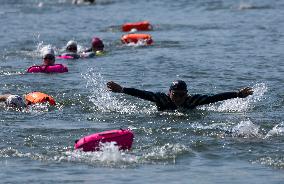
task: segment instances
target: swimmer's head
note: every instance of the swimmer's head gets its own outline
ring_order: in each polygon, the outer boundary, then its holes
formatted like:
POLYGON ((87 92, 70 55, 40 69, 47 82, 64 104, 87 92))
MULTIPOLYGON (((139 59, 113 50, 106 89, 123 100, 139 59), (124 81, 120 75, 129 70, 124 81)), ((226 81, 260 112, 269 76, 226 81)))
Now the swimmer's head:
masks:
POLYGON ((104 45, 101 39, 97 37, 93 37, 92 40, 92 46, 93 50, 98 51, 96 50, 101 50, 101 52, 104 48, 104 45))
POLYGON ((5 104, 9 107, 18 108, 22 108, 26 107, 26 104, 21 96, 17 95, 10 95, 6 100, 5 104))
POLYGON ((44 64, 47 65, 53 65, 55 62, 55 53, 53 49, 51 48, 43 48, 42 51, 42 57, 44 61, 44 64))
POLYGON ((186 100, 188 95, 187 94, 187 86, 185 82, 181 80, 175 80, 177 81, 173 81, 170 87, 169 92, 169 96, 172 101, 176 106, 180 106, 185 103, 186 100))
POLYGON ((181 80, 176 80, 175 82, 174 80, 170 86, 170 90, 176 90, 187 91, 187 86, 185 82, 181 80))
POLYGON ((70 52, 75 52, 76 54, 77 50, 77 44, 74 40, 70 40, 66 45, 66 50, 70 52))

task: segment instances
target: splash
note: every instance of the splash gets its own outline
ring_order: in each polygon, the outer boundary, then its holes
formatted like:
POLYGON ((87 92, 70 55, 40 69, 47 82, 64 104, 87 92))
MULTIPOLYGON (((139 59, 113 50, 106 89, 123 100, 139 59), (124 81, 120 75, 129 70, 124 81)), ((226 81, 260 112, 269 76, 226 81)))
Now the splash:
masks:
POLYGON ((223 101, 221 104, 211 104, 207 106, 202 106, 197 109, 214 111, 223 112, 245 112, 252 108, 254 104, 262 100, 264 93, 267 92, 267 87, 264 83, 260 83, 253 86, 252 88, 254 92, 253 95, 251 95, 245 98, 236 98, 223 101))
POLYGON ((45 103, 37 103, 39 104, 34 104, 30 105, 26 108, 26 112, 34 114, 42 114, 44 112, 48 112, 49 110, 50 105, 45 103))
POLYGON ((38 7, 41 8, 45 5, 44 4, 43 2, 39 2, 38 7))
POLYGON ((273 129, 269 131, 265 137, 266 138, 268 138, 274 136, 280 136, 284 135, 284 123, 281 123, 273 127, 273 129))
POLYGON ((254 7, 254 6, 250 4, 245 2, 241 2, 239 5, 238 9, 240 10, 251 9, 254 7))
POLYGON ((92 152, 83 152, 79 150, 65 152, 62 156, 53 158, 56 160, 61 161, 76 162, 94 164, 102 164, 106 166, 114 166, 124 164, 128 164, 137 163, 139 158, 135 156, 123 151, 120 151, 118 146, 115 145, 115 142, 108 142, 106 143, 102 143, 101 145, 101 149, 100 151, 92 152))
POLYGON ((259 130, 260 127, 259 126, 254 124, 249 120, 245 121, 241 121, 239 124, 232 128, 232 131, 233 137, 242 137, 247 138, 256 137, 260 137, 259 130))
POLYGON ((32 57, 36 57, 37 58, 42 56, 42 52, 47 49, 52 49, 56 52, 54 53, 57 54, 57 48, 53 46, 50 44, 46 44, 42 41, 40 41, 40 36, 42 35, 38 34, 35 34, 34 37, 34 41, 36 45, 36 50, 34 51, 30 54, 32 57))
POLYGON ((131 42, 125 45, 132 47, 137 47, 148 46, 147 41, 147 40, 140 39, 140 41, 139 39, 137 43, 131 42))
POLYGON ((17 157, 21 157, 19 158, 26 157, 30 157, 31 154, 29 153, 22 153, 16 149, 9 147, 8 148, 0 149, 0 159, 2 156, 2 158, 17 157))
POLYGON ((258 9, 267 9, 271 8, 270 5, 255 5, 251 3, 247 2, 241 2, 238 7, 237 9, 239 10, 243 10, 258 9))
POLYGON ((126 102, 126 100, 120 101, 118 99, 111 95, 111 92, 106 89, 106 82, 103 78, 100 73, 96 72, 94 69, 90 69, 90 70, 87 74, 82 76, 87 80, 87 86, 90 90, 91 94, 89 97, 89 101, 93 103, 95 106, 94 108, 99 110, 100 111, 105 112, 109 112, 114 111, 122 113, 122 114, 127 113, 137 112, 137 107, 134 105, 126 102))
POLYGON ((14 72, 4 71, 0 71, 0 76, 11 76, 23 74, 22 72, 14 72))
POLYGON ((130 33, 134 33, 138 32, 138 30, 134 28, 133 28, 128 32, 130 33))

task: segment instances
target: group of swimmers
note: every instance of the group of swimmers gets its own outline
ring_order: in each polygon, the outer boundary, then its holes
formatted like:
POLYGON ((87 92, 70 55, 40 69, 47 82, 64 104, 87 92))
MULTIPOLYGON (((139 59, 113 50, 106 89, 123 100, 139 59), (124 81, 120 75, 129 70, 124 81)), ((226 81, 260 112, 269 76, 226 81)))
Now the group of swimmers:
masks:
MULTIPOLYGON (((122 93, 150 101, 155 103, 159 111, 181 109, 193 109, 198 106, 217 102, 233 98, 244 98, 253 94, 252 88, 246 87, 240 90, 232 92, 227 92, 214 95, 211 96, 199 94, 193 95, 188 94, 187 86, 185 82, 181 80, 177 80, 172 82, 168 92, 164 93, 158 92, 158 93, 132 88, 123 87, 113 81, 107 82, 107 88, 111 91, 117 93, 122 93)), ((76 41, 71 40, 66 44, 64 52, 55 57, 55 53, 53 49, 49 47, 45 48, 42 52, 43 65, 30 67, 27 72, 52 72, 52 67, 59 73, 68 71, 67 67, 60 64, 55 64, 55 58, 72 59, 87 58, 102 55, 104 54, 104 45, 102 39, 93 36, 90 48, 78 53, 78 46, 76 41)), ((22 108, 32 103, 28 101, 26 96, 24 96, 24 100, 20 95, 4 94, 6 95, 0 95, 0 102, 4 102, 9 107, 22 108)), ((144 21, 131 24, 126 24, 122 26, 122 30, 127 28, 127 30, 133 27, 142 30, 148 30, 153 28, 148 21, 144 21)), ((47 102, 54 98, 47 95, 39 95, 40 91, 32 96, 32 98, 42 98, 42 100, 31 100, 36 103, 47 102)), ((128 34, 131 36, 135 36, 134 42, 137 42, 136 38, 142 38, 149 41, 149 36, 145 37, 145 33, 141 35, 137 34, 128 34)), ((146 40, 145 44, 150 44, 146 40)), ((55 103, 51 104, 55 106, 55 103)))
MULTIPOLYGON (((54 50, 50 47, 44 47, 41 53, 42 58, 43 62, 42 65, 37 66, 33 66, 28 68, 27 72, 34 73, 39 68, 38 72, 49 73, 49 67, 58 66, 62 67, 62 71, 58 72, 67 72, 68 68, 60 64, 55 64, 56 57, 68 57, 71 59, 87 58, 102 55, 104 54, 104 44, 101 39, 97 37, 92 37, 91 47, 79 53, 77 44, 75 41, 71 40, 66 44, 65 51, 58 56, 56 56, 54 50)), ((0 95, 0 102, 4 102, 7 107, 15 108, 20 110, 32 104, 50 102, 50 99, 55 100, 50 96, 40 92, 34 92, 32 95, 30 94, 23 95, 23 96, 11 94, 6 94, 0 95), (34 100, 27 100, 30 95, 34 100)), ((48 103, 51 105, 55 105, 55 101, 54 103, 48 103)))
POLYGON ((88 58, 96 56, 99 56, 104 54, 104 46, 103 42, 100 38, 96 37, 93 37, 91 43, 91 47, 79 53, 78 50, 77 42, 73 40, 71 40, 66 44, 65 48, 65 52, 58 56, 61 57, 70 57, 70 59, 88 58))

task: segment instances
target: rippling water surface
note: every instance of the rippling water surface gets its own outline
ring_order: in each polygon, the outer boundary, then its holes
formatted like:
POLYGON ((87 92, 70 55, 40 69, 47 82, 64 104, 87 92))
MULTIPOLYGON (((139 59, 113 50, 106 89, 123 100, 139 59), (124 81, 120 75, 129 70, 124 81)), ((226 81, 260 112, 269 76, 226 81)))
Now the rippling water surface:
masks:
POLYGON ((0 7, 0 87, 1 93, 25 94, 34 91, 41 91, 52 95, 58 103, 56 107, 44 105, 36 105, 20 112, 0 106, 0 179, 0 183, 92 183, 96 182, 121 183, 267 183, 283 183, 284 156, 283 84, 284 62, 284 21, 284 2, 275 0, 270 1, 260 0, 217 0, 188 1, 184 0, 168 1, 149 0, 145 1, 117 0, 97 0, 96 5, 72 5, 71 1, 63 0, 44 1, 36 0, 2 0, 0 7), (105 87, 106 81, 113 80, 125 86, 154 91, 167 92, 170 82, 176 79, 181 79, 187 82, 190 93, 212 94, 239 89, 246 86, 253 86, 254 94, 244 99, 233 99, 200 107, 196 110, 185 112, 158 112, 153 104, 127 95, 110 93, 105 87), (32 64, 41 64, 40 49, 49 44, 59 52, 70 39, 77 41, 81 49, 89 46, 91 38, 95 35, 103 39, 107 52, 105 56, 74 61, 56 60, 68 66, 70 72, 62 74, 27 74, 26 69, 32 64), (120 151, 112 144, 106 144, 101 152, 86 153, 74 150, 74 140, 92 133, 119 128, 130 128, 136 136, 131 151, 120 151), (147 20, 153 24, 154 30, 150 32, 155 43, 151 46, 133 45, 122 45, 119 38, 124 34, 119 30, 122 23, 147 20))

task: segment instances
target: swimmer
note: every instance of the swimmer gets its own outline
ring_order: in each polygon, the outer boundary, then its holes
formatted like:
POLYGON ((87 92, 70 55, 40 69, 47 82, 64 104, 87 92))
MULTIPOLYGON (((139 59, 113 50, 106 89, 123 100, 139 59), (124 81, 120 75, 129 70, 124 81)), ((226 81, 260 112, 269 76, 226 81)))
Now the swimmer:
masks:
POLYGON ((91 48, 88 49, 84 51, 83 52, 81 55, 83 57, 91 57, 104 55, 104 46, 103 42, 100 38, 96 37, 93 37, 92 40, 91 44, 92 44, 91 48))
POLYGON ((21 96, 17 95, 7 94, 3 94, 5 95, 0 95, 0 102, 4 102, 7 107, 13 108, 20 109, 20 110, 26 107, 27 107, 26 103, 21 96))
POLYGON ((47 66, 51 66, 55 64, 55 53, 53 49, 51 48, 43 48, 42 53, 43 65, 47 66))
POLYGON ((79 53, 78 55, 77 52, 77 43, 75 41, 71 40, 66 44, 65 48, 66 52, 63 53, 59 56, 69 56, 73 59, 79 59, 80 57, 79 53))
POLYGON ((43 65, 37 66, 32 66, 27 69, 27 72, 30 73, 59 73, 68 72, 68 68, 65 66, 61 64, 55 64, 55 54, 53 49, 49 47, 46 47, 42 49, 42 53, 43 65))
POLYGON ((73 4, 80 4, 84 3, 91 4, 95 3, 95 0, 73 0, 72 3, 73 4))
POLYGON ((8 94, 0 95, 0 102, 4 102, 6 106, 6 107, 15 108, 21 110, 29 105, 35 104, 36 103, 40 103, 49 102, 50 105, 55 105, 55 100, 50 96, 46 94, 39 92, 35 92, 24 95, 22 97, 19 95, 8 94))
POLYGON ((187 86, 185 82, 181 80, 175 80, 171 85, 169 89, 168 94, 159 92, 156 93, 148 91, 140 90, 133 88, 127 88, 120 85, 112 81, 108 82, 107 86, 111 92, 122 93, 137 97, 146 100, 150 101, 155 103, 159 111, 180 109, 193 109, 198 106, 217 102, 233 98, 244 98, 248 96, 253 94, 253 88, 247 87, 235 92, 227 92, 214 95, 211 96, 199 94, 192 95, 188 94, 187 86))

